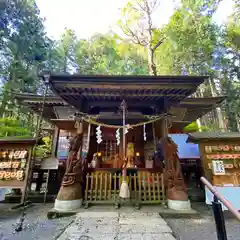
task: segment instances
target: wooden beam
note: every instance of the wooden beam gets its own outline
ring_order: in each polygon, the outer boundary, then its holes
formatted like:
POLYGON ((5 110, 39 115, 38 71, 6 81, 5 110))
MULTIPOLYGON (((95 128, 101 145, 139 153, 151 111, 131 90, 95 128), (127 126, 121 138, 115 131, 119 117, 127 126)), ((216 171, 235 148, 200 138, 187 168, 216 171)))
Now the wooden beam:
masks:
MULTIPOLYGON (((121 103, 122 102, 117 100, 107 101, 103 101, 89 100, 88 103, 90 107, 100 106, 101 107, 119 107, 121 103)), ((159 102, 160 101, 147 100, 140 103, 139 101, 135 100, 131 100, 127 102, 127 103, 129 107, 139 107, 139 104, 142 107, 155 107, 159 102)))
POLYGON ((168 83, 160 84, 162 83, 156 84, 148 83, 142 84, 144 83, 134 84, 124 84, 117 82, 115 84, 111 84, 95 83, 94 84, 88 83, 83 83, 69 82, 67 83, 56 83, 54 84, 54 88, 66 88, 85 89, 87 88, 92 89, 97 89, 99 90, 108 89, 127 90, 125 89, 134 90, 132 89, 137 90, 143 89, 144 90, 149 89, 147 90, 160 89, 170 89, 174 90, 175 89, 196 89, 196 83, 182 84, 184 83, 178 83, 166 84, 168 83))
POLYGON ((60 93, 59 95, 63 97, 68 96, 75 96, 80 99, 80 98, 85 97, 89 97, 93 96, 102 97, 106 96, 107 97, 123 97, 124 95, 127 97, 135 98, 144 97, 186 97, 186 94, 182 93, 183 94, 177 94, 159 93, 152 93, 154 94, 148 93, 129 93, 125 92, 124 94, 119 92, 113 93, 107 92, 109 93, 98 92, 93 93, 83 92, 83 93, 76 94, 78 93, 60 93))

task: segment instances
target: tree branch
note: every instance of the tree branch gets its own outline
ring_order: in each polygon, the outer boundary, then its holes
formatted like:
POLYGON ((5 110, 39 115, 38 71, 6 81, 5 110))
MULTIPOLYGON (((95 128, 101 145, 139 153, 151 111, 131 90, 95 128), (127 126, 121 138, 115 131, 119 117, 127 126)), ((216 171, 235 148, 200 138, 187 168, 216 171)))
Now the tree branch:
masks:
POLYGON ((143 40, 142 42, 141 40, 137 35, 137 34, 133 32, 133 30, 129 27, 127 23, 127 18, 125 14, 124 28, 123 26, 120 26, 121 29, 125 35, 130 37, 133 39, 131 39, 133 43, 138 44, 142 46, 145 46, 146 45, 143 40))
POLYGON ((152 47, 153 52, 163 43, 166 38, 167 37, 163 37, 162 39, 157 42, 153 48, 152 47))

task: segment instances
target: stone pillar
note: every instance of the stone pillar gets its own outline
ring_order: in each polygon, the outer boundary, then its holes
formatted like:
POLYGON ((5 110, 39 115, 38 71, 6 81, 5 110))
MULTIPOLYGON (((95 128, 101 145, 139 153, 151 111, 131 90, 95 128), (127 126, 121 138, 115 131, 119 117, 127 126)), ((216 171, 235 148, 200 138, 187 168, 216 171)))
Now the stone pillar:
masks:
POLYGON ((74 211, 82 206, 83 195, 82 190, 82 181, 83 183, 82 174, 82 159, 78 158, 79 154, 79 150, 82 151, 83 133, 83 122, 78 123, 77 135, 71 140, 69 150, 65 175, 64 176, 61 187, 55 201, 55 207, 54 205, 55 210, 61 212, 65 212, 74 211))

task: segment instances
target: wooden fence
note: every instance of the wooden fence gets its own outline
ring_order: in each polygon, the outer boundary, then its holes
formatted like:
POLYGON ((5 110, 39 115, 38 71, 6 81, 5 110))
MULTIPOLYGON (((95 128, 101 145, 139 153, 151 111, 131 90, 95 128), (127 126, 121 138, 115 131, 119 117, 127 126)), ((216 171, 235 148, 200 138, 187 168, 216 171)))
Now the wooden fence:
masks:
MULTIPOLYGON (((154 203, 165 204, 165 194, 163 174, 161 173, 139 172, 134 174, 130 174, 127 178, 128 183, 130 191, 130 201, 136 204, 152 204, 154 203)), ((111 203, 120 204, 122 199, 119 199, 119 193, 122 179, 121 173, 102 172, 98 172, 88 173, 86 177, 86 183, 85 194, 84 199, 87 206, 90 203, 111 203)))

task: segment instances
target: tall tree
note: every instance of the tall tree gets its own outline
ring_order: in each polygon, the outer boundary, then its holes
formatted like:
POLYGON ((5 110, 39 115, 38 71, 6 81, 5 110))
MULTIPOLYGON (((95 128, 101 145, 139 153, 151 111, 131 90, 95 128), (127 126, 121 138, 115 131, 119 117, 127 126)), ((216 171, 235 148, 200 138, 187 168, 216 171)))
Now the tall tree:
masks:
MULTIPOLYGON (((220 1, 212 0, 211 1, 203 0, 198 1, 194 0, 182 0, 180 6, 176 9, 169 22, 164 28, 164 31, 167 37, 166 41, 160 46, 159 51, 161 53, 156 55, 157 65, 160 72, 166 74, 172 74, 209 75, 209 81, 202 85, 196 95, 200 97, 209 96, 217 96, 217 92, 215 84, 215 81, 218 77, 218 71, 217 67, 220 56, 222 53, 223 44, 220 40, 222 36, 222 32, 220 28, 212 22, 212 17, 215 12, 220 1)), ((221 110, 218 109, 211 114, 209 114, 207 124, 211 122, 215 122, 214 125, 220 128, 225 128, 225 126, 221 110), (216 123, 215 119, 219 120, 216 123)))
POLYGON ((160 4, 160 0, 130 0, 127 4, 122 10, 122 15, 123 15, 122 19, 118 23, 122 30, 125 35, 130 38, 133 43, 137 44, 146 48, 147 49, 148 61, 149 73, 152 75, 157 75, 157 70, 154 58, 154 55, 157 49, 163 42, 165 38, 164 34, 153 26, 153 22, 152 17, 153 13, 160 4))
POLYGON ((96 74, 125 75, 130 74, 139 75, 147 73, 147 64, 146 60, 137 50, 135 46, 125 41, 119 41, 111 34, 101 35, 103 34, 96 34, 88 40, 80 39, 77 44, 75 48, 76 54, 76 60, 78 72, 82 74, 96 74))
POLYGON ((224 63, 225 67, 223 67, 221 72, 223 77, 222 88, 227 97, 226 105, 226 109, 228 116, 228 125, 230 130, 235 131, 239 131, 240 113, 239 115, 240 109, 240 101, 238 96, 240 95, 240 10, 240 2, 236 0, 234 9, 233 13, 228 20, 225 29, 224 43, 226 48, 225 53, 224 63))
POLYGON ((17 1, 11 0, 1 2, 1 14, 0 16, 1 28, 0 32, 1 36, 1 46, 0 50, 1 58, 1 65, 0 69, 1 73, 2 87, 1 91, 0 116, 7 114, 11 115, 17 111, 13 109, 15 106, 11 97, 13 89, 15 91, 37 92, 39 82, 37 79, 38 70, 43 66, 48 47, 43 21, 39 16, 39 11, 34 1, 30 0, 17 1))

